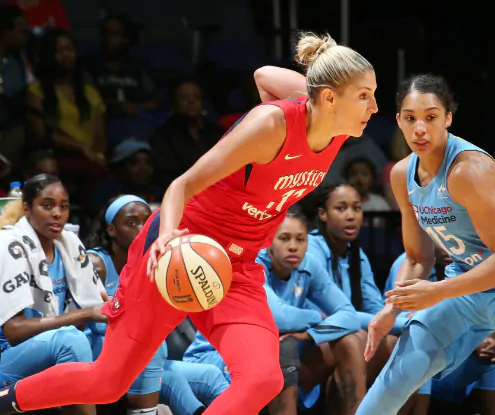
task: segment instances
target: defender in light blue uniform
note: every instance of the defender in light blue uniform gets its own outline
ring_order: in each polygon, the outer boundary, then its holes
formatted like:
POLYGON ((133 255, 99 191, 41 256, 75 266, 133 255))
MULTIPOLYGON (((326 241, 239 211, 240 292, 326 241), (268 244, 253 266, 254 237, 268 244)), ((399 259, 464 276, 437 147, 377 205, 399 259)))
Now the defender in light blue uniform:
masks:
MULTIPOLYGON (((393 354, 363 401, 357 413, 383 415, 395 413, 393 408, 400 408, 409 395, 438 373, 437 378, 442 379, 450 374, 467 359, 479 344, 495 331, 495 289, 483 292, 445 300, 427 309, 416 312, 409 323, 409 335, 412 339, 418 327, 425 327, 429 333, 419 332, 416 336, 422 340, 417 342, 411 341, 410 348, 400 348, 400 340, 393 354)), ((437 174, 426 187, 419 186, 415 180, 418 158, 413 152, 409 160, 407 175, 407 188, 410 200, 419 224, 432 240, 448 253, 454 262, 445 268, 446 278, 452 278, 471 269, 493 254, 481 240, 474 228, 466 209, 451 199, 447 186, 447 173, 458 154, 465 151, 476 151, 488 154, 474 145, 450 134, 448 139, 444 158, 437 174)))
MULTIPOLYGON (((430 238, 449 254, 453 262, 445 268, 446 278, 451 278, 470 270, 492 255, 492 251, 483 243, 476 232, 466 209, 451 198, 447 186, 447 173, 459 153, 466 151, 486 152, 466 141, 450 134, 442 163, 437 174, 426 187, 419 186, 415 178, 417 169, 418 157, 413 153, 409 161, 407 175, 407 187, 410 200, 420 225, 430 238)), ((464 361, 479 344, 495 330, 495 288, 486 292, 444 301, 428 309, 417 312, 411 320, 425 325, 437 338, 446 350, 446 367, 442 374, 443 378, 464 361), (448 322, 444 319, 448 315, 448 322)))
POLYGON ((422 310, 415 313, 398 342, 393 354, 358 409, 357 415, 395 415, 411 394, 433 376, 441 379, 450 374, 470 356, 477 346, 495 330, 495 303, 492 252, 483 241, 478 232, 483 233, 483 238, 495 246, 495 236, 491 228, 485 228, 484 217, 488 221, 495 211, 493 174, 495 167, 492 159, 481 149, 447 132, 456 106, 443 78, 428 75, 419 75, 408 80, 398 95, 398 122, 413 153, 394 167, 390 179, 402 214, 404 238, 407 257, 399 277, 411 280, 389 292, 389 302, 370 328, 367 358, 373 353, 373 348, 396 313, 393 306, 406 310, 422 310), (433 246, 428 237, 452 257, 453 263, 445 268, 445 281, 426 282, 434 262, 433 246), (451 196, 454 191, 456 200, 451 196))

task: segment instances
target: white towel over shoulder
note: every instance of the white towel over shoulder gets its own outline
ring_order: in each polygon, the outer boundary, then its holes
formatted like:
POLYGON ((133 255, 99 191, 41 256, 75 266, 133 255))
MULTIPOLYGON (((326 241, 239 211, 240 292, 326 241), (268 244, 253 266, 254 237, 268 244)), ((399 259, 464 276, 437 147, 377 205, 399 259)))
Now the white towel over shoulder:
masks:
MULTIPOLYGON (((6 227, 0 231, 0 326, 25 308, 33 308, 45 316, 56 316, 59 310, 58 297, 53 294, 53 285, 49 275, 46 257, 36 233, 24 216, 13 226, 6 227)), ((101 293, 104 289, 103 285, 94 271, 90 260, 82 243, 76 235, 69 231, 62 231, 60 238, 54 242, 61 256, 70 293, 67 297, 66 311, 102 304, 101 293)))

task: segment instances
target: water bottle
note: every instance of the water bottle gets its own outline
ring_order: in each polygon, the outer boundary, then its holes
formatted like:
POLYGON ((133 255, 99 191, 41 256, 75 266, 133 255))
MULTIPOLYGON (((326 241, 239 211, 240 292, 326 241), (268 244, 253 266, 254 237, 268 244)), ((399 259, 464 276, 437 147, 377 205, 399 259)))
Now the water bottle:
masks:
POLYGON ((22 198, 21 182, 11 182, 10 185, 10 190, 8 194, 8 197, 17 198, 22 198))

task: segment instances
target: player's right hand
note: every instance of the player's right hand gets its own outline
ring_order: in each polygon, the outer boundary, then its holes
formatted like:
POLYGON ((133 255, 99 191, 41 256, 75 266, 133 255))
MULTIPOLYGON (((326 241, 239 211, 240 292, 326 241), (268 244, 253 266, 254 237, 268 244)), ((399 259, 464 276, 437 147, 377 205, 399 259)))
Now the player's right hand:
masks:
POLYGON ((151 282, 154 282, 154 276, 157 265, 159 260, 161 256, 165 254, 166 247, 169 242, 176 238, 185 235, 190 231, 187 228, 182 230, 176 230, 159 235, 158 237, 152 245, 150 249, 148 261, 147 266, 147 273, 149 277, 151 282))
POLYGON ((370 322, 368 328, 368 333, 367 342, 364 355, 366 362, 369 362, 374 355, 382 340, 392 329, 396 321, 397 313, 391 305, 387 305, 380 312, 376 314, 370 322))

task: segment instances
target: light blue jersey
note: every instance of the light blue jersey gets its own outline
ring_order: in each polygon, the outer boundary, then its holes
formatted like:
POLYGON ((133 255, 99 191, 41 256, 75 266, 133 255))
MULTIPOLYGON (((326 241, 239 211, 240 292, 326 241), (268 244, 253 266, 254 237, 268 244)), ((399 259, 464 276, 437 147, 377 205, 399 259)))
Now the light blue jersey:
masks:
MULTIPOLYGON (((337 284, 348 298, 350 301, 352 298, 351 281, 349 271, 350 264, 348 255, 342 258, 338 258, 338 276, 334 275, 332 268, 332 258, 333 254, 323 236, 317 231, 313 231, 308 236, 308 253, 314 257, 320 265, 324 267, 328 275, 333 278, 333 282, 337 284)), ((384 306, 384 300, 380 291, 376 285, 370 263, 368 257, 361 248, 360 251, 361 277, 362 303, 361 309, 357 309, 362 329, 367 329, 370 321, 384 306)), ((391 333, 398 334, 402 331, 407 319, 403 318, 398 318, 391 333)))
POLYGON ((54 258, 52 263, 48 265, 48 272, 53 284, 53 294, 58 297, 59 310, 59 314, 63 314, 65 307, 65 302, 67 291, 67 282, 64 268, 61 255, 56 247, 54 247, 54 258))
POLYGON ((416 179, 419 158, 413 153, 409 161, 407 172, 407 188, 410 200, 419 223, 433 241, 441 247, 453 259, 453 264, 446 267, 446 278, 450 277, 469 270, 489 257, 493 252, 482 242, 476 231, 466 209, 451 198, 447 185, 447 178, 449 170, 459 153, 466 151, 476 151, 487 154, 485 151, 460 138, 450 134, 448 138, 443 161, 436 175, 427 186, 421 188, 416 179))
MULTIPOLYGON (((332 258, 333 254, 327 244, 324 237, 317 231, 312 231, 308 236, 308 253, 315 257, 320 264, 326 269, 328 275, 332 276, 334 281, 342 290, 350 300, 352 296, 351 284, 349 272, 349 256, 338 258, 338 265, 340 276, 340 282, 338 282, 336 277, 332 271, 332 258)), ((361 309, 357 311, 375 314, 383 309, 384 303, 381 293, 376 285, 370 263, 368 258, 362 249, 360 249, 361 271, 361 283, 363 302, 361 309)))
POLYGON ((275 322, 281 333, 307 331, 317 344, 325 342, 333 341, 346 335, 359 331, 360 327, 358 315, 347 297, 330 279, 326 271, 311 254, 306 254, 299 267, 293 271, 287 281, 282 280, 273 273, 273 265, 266 248, 259 253, 256 261, 264 266, 266 279, 265 288, 269 305, 274 317, 275 322), (312 309, 305 309, 309 300, 328 317, 324 321, 319 311, 312 309))

